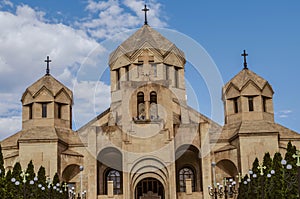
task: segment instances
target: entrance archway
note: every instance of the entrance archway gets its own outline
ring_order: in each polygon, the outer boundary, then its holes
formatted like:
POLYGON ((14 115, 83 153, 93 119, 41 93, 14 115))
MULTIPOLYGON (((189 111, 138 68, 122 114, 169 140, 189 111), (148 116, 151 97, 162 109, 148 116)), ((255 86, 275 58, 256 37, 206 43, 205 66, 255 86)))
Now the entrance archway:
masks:
POLYGON ((154 178, 144 178, 138 183, 135 189, 135 199, 164 199, 164 188, 161 182, 158 180, 154 178))

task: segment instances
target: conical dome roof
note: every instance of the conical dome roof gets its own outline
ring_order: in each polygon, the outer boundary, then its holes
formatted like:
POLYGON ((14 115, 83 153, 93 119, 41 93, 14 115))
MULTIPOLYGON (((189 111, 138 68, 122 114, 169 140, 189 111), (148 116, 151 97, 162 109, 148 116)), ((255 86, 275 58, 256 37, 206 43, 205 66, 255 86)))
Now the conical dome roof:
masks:
POLYGON ((179 49, 176 46, 176 45, 171 42, 158 32, 147 25, 144 25, 126 40, 114 51, 110 54, 110 58, 109 63, 110 66, 118 59, 124 55, 130 60, 133 61, 137 52, 138 51, 142 49, 152 49, 159 53, 162 58, 163 58, 167 57, 170 53, 174 53, 181 61, 183 63, 185 63, 185 56, 183 52, 179 49))
POLYGON ((271 87, 268 82, 268 81, 258 75, 249 69, 244 69, 241 71, 235 76, 226 84, 225 85, 223 89, 225 91, 232 85, 234 85, 239 91, 251 81, 252 82, 261 90, 268 84, 271 87))
POLYGON ((21 101, 23 101, 24 98, 27 93, 31 93, 29 94, 33 97, 37 95, 43 88, 47 89, 52 95, 54 97, 62 91, 66 92, 68 96, 72 101, 73 96, 72 95, 72 91, 52 76, 53 75, 48 74, 46 75, 45 75, 38 80, 27 88, 22 97, 21 101))

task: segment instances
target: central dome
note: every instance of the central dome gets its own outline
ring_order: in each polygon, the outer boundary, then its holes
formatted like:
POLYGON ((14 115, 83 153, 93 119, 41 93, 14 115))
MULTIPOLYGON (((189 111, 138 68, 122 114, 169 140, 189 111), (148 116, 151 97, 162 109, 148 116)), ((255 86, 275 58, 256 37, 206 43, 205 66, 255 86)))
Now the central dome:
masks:
POLYGON ((117 68, 122 63, 123 66, 134 62, 141 51, 147 49, 151 51, 161 58, 163 62, 172 65, 175 63, 167 63, 168 61, 166 58, 172 54, 176 56, 180 60, 178 65, 182 67, 185 63, 185 57, 184 53, 171 42, 158 32, 147 25, 144 25, 126 40, 114 51, 110 55, 109 64, 111 68, 117 68), (125 59, 119 60, 122 62, 116 63, 117 61, 123 57, 128 61, 123 60, 125 59), (115 65, 119 65, 116 67, 115 65))

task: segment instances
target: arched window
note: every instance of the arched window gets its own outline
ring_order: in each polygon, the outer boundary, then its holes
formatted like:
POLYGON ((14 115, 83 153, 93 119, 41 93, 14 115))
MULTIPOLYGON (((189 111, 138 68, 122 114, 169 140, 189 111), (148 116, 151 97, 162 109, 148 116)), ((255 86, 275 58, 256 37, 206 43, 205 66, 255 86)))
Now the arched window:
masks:
POLYGON ((119 171, 112 169, 111 169, 107 171, 105 177, 106 175, 105 180, 105 193, 107 193, 107 182, 109 181, 113 181, 113 189, 114 195, 118 195, 121 194, 121 175, 119 171))
POLYGON ((137 95, 137 115, 139 119, 145 119, 145 107, 144 94, 143 92, 139 92, 137 95))
POLYGON ((157 96, 156 92, 152 91, 150 94, 150 116, 151 120, 156 119, 157 119, 158 114, 157 101, 157 96))
POLYGON ((186 179, 191 179, 192 183, 192 190, 194 193, 195 189, 195 177, 194 173, 192 169, 188 167, 185 167, 179 170, 179 191, 181 192, 185 192, 186 190, 186 179))

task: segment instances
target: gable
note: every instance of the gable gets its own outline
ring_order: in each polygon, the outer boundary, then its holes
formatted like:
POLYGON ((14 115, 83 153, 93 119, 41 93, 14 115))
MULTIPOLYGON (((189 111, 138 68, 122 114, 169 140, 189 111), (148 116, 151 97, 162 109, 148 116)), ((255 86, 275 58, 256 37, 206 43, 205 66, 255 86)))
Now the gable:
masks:
POLYGON ((67 104, 72 104, 72 101, 70 97, 66 92, 64 89, 61 89, 55 97, 55 101, 60 103, 67 104))
POLYGON ((241 91, 241 95, 251 96, 255 95, 259 95, 261 92, 260 88, 251 80, 250 80, 242 87, 241 91))
POLYGON ((184 64, 180 58, 175 54, 172 52, 170 52, 164 59, 164 63, 168 64, 169 65, 177 66, 178 67, 183 68, 184 64))
POLYGON ((223 98, 228 99, 236 98, 236 97, 240 96, 240 92, 239 91, 235 85, 231 83, 228 87, 224 95, 226 96, 223 96, 223 98))
POLYGON ((23 105, 25 105, 29 104, 33 102, 33 98, 31 93, 27 90, 26 90, 22 97, 21 101, 23 105))
POLYGON ((133 53, 132 52, 131 60, 135 63, 137 63, 139 57, 144 55, 145 53, 149 55, 154 57, 154 62, 162 62, 163 60, 163 55, 154 47, 150 44, 150 43, 146 42, 144 44, 133 53))
POLYGON ((111 65, 110 68, 111 66, 111 70, 114 70, 121 67, 131 64, 131 62, 129 58, 124 54, 122 55, 115 60, 111 65))
POLYGON ((120 46, 116 49, 116 50, 111 53, 109 59, 109 64, 110 66, 114 64, 117 59, 123 55, 127 54, 126 53, 126 50, 120 46))
POLYGON ((269 83, 266 83, 262 91, 262 95, 267 97, 272 98, 274 93, 273 89, 272 88, 269 83))
POLYGON ((40 102, 53 101, 54 97, 51 91, 44 86, 36 93, 35 93, 33 97, 34 97, 34 101, 36 102, 40 102))

